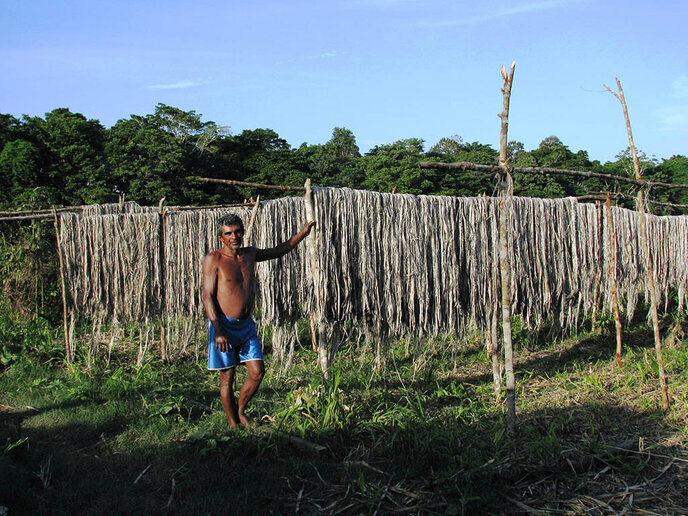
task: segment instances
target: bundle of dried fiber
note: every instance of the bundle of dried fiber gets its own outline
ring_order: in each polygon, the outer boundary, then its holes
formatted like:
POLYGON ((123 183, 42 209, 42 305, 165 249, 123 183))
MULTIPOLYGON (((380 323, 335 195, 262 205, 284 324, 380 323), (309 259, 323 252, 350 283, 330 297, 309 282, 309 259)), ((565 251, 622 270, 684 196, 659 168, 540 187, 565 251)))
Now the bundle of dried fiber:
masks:
POLYGON ((489 297, 488 290, 492 254, 490 245, 485 243, 493 238, 492 220, 485 215, 493 210, 488 199, 482 198, 458 198, 386 194, 345 189, 315 189, 314 194, 318 224, 317 235, 321 268, 326 278, 315 297, 325 303, 321 312, 327 321, 343 321, 349 319, 383 337, 390 335, 430 335, 445 330, 461 331, 470 324, 482 327, 485 318, 484 297, 489 297))
POLYGON ((73 214, 60 214, 60 226, 59 239, 65 266, 65 285, 69 308, 83 318, 90 320, 105 318, 123 322, 143 320, 147 315, 159 313, 161 300, 161 281, 159 237, 160 215, 152 213, 125 213, 117 215, 97 215, 81 216, 73 214))
POLYGON ((686 303, 686 293, 688 289, 688 232, 688 216, 666 216, 660 217, 648 214, 647 221, 651 258, 655 266, 656 284, 658 299, 664 298, 666 311, 669 300, 668 292, 675 288, 678 298, 678 307, 681 311, 686 303))
MULTIPOLYGON (((386 337, 422 337, 446 333, 462 334, 467 328, 487 329, 500 298, 495 273, 498 262, 498 213, 496 199, 401 195, 316 187, 313 193, 315 208, 316 278, 312 274, 309 251, 305 243, 280 259, 257 264, 260 323, 274 326, 273 350, 283 363, 289 363, 294 343, 293 323, 302 316, 312 313, 323 337, 337 341, 344 323, 358 329, 375 352, 378 364, 383 363, 386 337)), ((204 255, 219 246, 215 223, 222 214, 233 212, 248 220, 249 208, 228 208, 160 213, 157 208, 139 210, 133 203, 88 209, 91 215, 60 214, 60 245, 64 258, 70 319, 129 321, 163 317, 170 356, 182 353, 206 331, 201 292, 201 265, 204 255)), ((550 324, 567 331, 577 328, 581 319, 611 304, 605 285, 609 282, 609 230, 598 206, 577 203, 574 199, 514 199, 511 223, 512 309, 530 328, 550 324)), ((648 231, 658 293, 668 303, 668 293, 676 291, 682 307, 688 290, 688 217, 648 217, 648 231)), ((632 318, 640 295, 647 297, 646 271, 638 237, 638 215, 632 211, 614 207, 618 294, 624 299, 627 318, 632 318)), ((257 217, 253 245, 264 248, 276 245, 300 230, 306 219, 301 198, 285 198, 262 203, 257 217)))
MULTIPOLYGON (((497 296, 491 283, 490 273, 495 259, 497 219, 494 200, 483 198, 464 199, 385 194, 344 189, 316 189, 314 194, 318 224, 319 260, 325 277, 315 297, 323 306, 318 312, 328 321, 352 320, 382 336, 431 335, 446 331, 462 332, 467 327, 487 328, 490 304, 497 296)), ((575 329, 583 317, 599 311, 599 303, 608 302, 603 286, 607 283, 609 259, 606 221, 597 205, 580 204, 574 199, 538 199, 516 198, 511 228, 514 241, 511 248, 513 309, 530 328, 550 323, 568 331, 575 329)), ((651 219, 658 228, 650 233, 658 269, 658 286, 666 292, 677 289, 684 300, 686 267, 681 254, 686 246, 686 217, 651 219)), ((632 317, 640 291, 645 289, 643 268, 637 237, 637 215, 632 211, 614 208, 619 268, 619 293, 625 297, 628 316, 632 317)))
MULTIPOLYGON (((303 243, 289 253, 278 259, 261 262, 257 264, 258 293, 260 301, 260 316, 263 322, 273 326, 273 337, 272 342, 273 350, 279 357, 283 357, 282 363, 290 363, 293 346, 293 325, 298 319, 312 310, 312 281, 307 246, 303 243)), ((302 198, 282 198, 263 203, 254 230, 255 246, 262 248, 271 248, 287 240, 301 229, 305 222, 305 212, 302 198)))

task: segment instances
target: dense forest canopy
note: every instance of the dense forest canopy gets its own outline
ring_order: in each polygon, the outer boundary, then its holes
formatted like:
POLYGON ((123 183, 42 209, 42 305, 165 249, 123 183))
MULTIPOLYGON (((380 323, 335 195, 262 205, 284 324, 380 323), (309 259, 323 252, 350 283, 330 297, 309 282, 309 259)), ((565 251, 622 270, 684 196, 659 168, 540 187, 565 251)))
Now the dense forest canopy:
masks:
MULTIPOLYGON (((0 114, 0 208, 7 210, 47 208, 53 205, 76 205, 117 201, 121 196, 145 205, 157 204, 163 196, 167 205, 203 205, 241 201, 258 193, 251 188, 220 188, 216 185, 196 182, 193 177, 201 176, 279 185, 302 185, 308 176, 316 185, 360 188, 407 193, 470 196, 493 193, 493 178, 490 174, 458 170, 447 171, 419 169, 418 161, 468 161, 483 164, 498 164, 498 151, 489 145, 465 141, 459 136, 447 136, 426 150, 423 139, 411 138, 377 146, 362 155, 351 130, 335 126, 330 140, 323 144, 304 144, 294 149, 272 129, 245 130, 237 135, 211 121, 202 121, 202 115, 159 103, 152 115, 130 115, 107 129, 98 121, 64 108, 54 109, 43 118, 0 114)), ((512 164, 517 167, 536 166, 585 170, 632 176, 629 150, 621 151, 613 162, 590 160, 587 151, 572 152, 556 135, 544 139, 536 149, 528 150, 518 141, 509 142, 508 151, 512 164)), ((554 176, 518 175, 515 180, 516 195, 551 198, 600 192, 610 190, 633 194, 627 185, 607 185, 601 180, 554 176)), ((688 157, 677 155, 664 159, 649 158, 641 153, 641 162, 646 179, 677 183, 688 183, 688 157)), ((678 204, 688 204, 688 189, 665 190, 657 188, 652 191, 652 199, 678 204)), ((681 213, 676 208, 656 207, 656 213, 681 213)))

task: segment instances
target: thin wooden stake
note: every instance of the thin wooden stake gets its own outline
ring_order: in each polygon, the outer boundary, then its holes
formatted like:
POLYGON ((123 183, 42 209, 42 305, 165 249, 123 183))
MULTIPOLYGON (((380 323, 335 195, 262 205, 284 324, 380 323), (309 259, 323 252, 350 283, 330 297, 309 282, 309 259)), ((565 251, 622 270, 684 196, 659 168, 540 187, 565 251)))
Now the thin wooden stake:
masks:
MULTIPOLYGON (((601 286, 600 287, 602 272, 600 269, 596 269, 593 290, 593 301, 591 318, 592 320, 592 331, 595 332, 598 330, 598 310, 601 286)), ((597 219, 597 237, 599 242, 602 242, 603 238, 603 230, 604 208, 600 202, 595 203, 597 219)), ((601 259, 603 257, 599 256, 597 257, 601 259)))
POLYGON ((500 176, 499 227, 501 287, 502 307, 502 326, 504 346, 504 361, 506 377, 507 417, 507 432, 511 435, 515 435, 517 426, 515 384, 511 316, 511 265, 509 259, 509 246, 512 238, 511 231, 511 217, 513 205, 513 179, 511 175, 509 160, 507 154, 507 138, 510 97, 515 67, 515 62, 513 62, 508 76, 504 67, 502 67, 502 76, 504 81, 503 94, 503 110, 501 114, 500 150, 499 163, 501 171, 500 176))
POLYGON ((315 320, 313 313, 309 313, 309 322, 310 332, 311 336, 312 350, 316 352, 318 351, 318 342, 316 325, 315 320))
POLYGON ((159 220, 159 280, 161 301, 160 328, 160 350, 161 360, 165 361, 169 359, 168 344, 164 330, 165 320, 166 284, 165 264, 165 218, 166 210, 164 207, 165 196, 159 200, 158 208, 160 217, 159 220))
POLYGON ((63 310, 63 328, 65 343, 65 348, 67 363, 71 365, 73 358, 73 349, 72 349, 67 320, 67 308, 66 293, 64 271, 64 265, 60 241, 58 219, 56 210, 53 207, 54 228, 55 228, 59 266, 61 286, 61 291, 63 310))
MULTIPOLYGON (((641 188, 638 192, 637 201, 637 210, 639 214, 639 231, 644 251, 648 282, 650 293, 650 313, 653 325, 655 347, 661 388, 662 403, 664 410, 668 410, 670 405, 667 378, 664 366, 662 345, 657 310, 657 297, 654 266, 650 251, 643 192, 641 188)), ((618 89, 618 93, 605 84, 605 88, 613 94, 622 104, 633 161, 636 180, 641 181, 642 177, 639 161, 632 133, 631 125, 624 93, 620 82, 617 77, 616 82, 618 89)))
MULTIPOLYGON (((489 328, 486 345, 487 351, 491 359, 493 379, 493 389, 496 403, 501 403, 501 389, 503 368, 502 351, 499 339, 499 299, 498 288, 500 275, 499 258, 499 248, 492 247, 491 252, 492 264, 490 280, 490 289, 492 293, 492 301, 487 311, 489 315, 489 328)), ((489 197, 487 201, 489 204, 489 197)))
POLYGON ((608 193, 605 205, 607 215, 608 225, 610 257, 609 272, 609 277, 613 316, 615 321, 616 337, 616 363, 617 367, 622 367, 622 362, 621 358, 622 350, 622 325, 620 317, 620 313, 618 299, 617 280, 616 282, 617 272, 617 257, 615 235, 615 229, 614 222, 611 210, 611 198, 608 193))

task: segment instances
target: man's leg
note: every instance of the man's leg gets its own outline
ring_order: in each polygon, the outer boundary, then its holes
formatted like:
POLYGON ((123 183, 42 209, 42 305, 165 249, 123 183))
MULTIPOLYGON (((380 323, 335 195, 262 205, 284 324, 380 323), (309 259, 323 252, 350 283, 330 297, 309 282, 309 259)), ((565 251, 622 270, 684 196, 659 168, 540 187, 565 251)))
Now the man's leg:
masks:
POLYGON ((220 371, 220 395, 223 407, 226 414, 228 423, 230 427, 234 427, 238 425, 240 421, 234 394, 234 389, 235 367, 231 367, 220 371))
POLYGON ((248 426, 252 425, 252 421, 245 416, 244 411, 247 405, 260 386, 265 373, 264 363, 263 360, 253 360, 245 362, 247 369, 247 377, 240 391, 238 405, 238 415, 239 419, 243 425, 248 426))

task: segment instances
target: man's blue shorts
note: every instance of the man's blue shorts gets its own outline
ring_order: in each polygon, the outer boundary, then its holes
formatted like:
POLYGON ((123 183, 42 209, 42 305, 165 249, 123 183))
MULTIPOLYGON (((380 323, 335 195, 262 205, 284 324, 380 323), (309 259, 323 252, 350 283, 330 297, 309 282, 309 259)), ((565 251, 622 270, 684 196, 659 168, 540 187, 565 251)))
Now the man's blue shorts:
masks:
POLYGON ((240 363, 256 360, 263 360, 262 348, 253 318, 235 319, 220 315, 219 319, 228 335, 229 351, 223 352, 217 350, 215 343, 215 330, 208 319, 208 370, 221 370, 233 367, 240 363))

